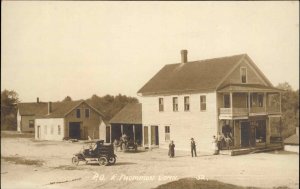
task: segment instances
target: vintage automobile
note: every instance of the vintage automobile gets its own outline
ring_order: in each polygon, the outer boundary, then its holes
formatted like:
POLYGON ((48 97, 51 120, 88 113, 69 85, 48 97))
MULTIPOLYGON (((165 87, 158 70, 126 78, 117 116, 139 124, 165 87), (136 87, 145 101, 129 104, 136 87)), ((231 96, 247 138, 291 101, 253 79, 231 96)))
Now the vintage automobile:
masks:
POLYGON ((128 137, 122 137, 119 143, 121 144, 119 144, 120 146, 122 151, 125 152, 129 150, 134 150, 136 153, 138 145, 136 141, 132 140, 128 137))
POLYGON ((97 141, 90 141, 85 145, 84 145, 82 150, 78 153, 74 154, 73 159, 72 157, 72 162, 74 165, 78 165, 80 161, 85 161, 86 164, 91 163, 97 163, 100 165, 111 165, 115 164, 116 160, 116 155, 114 154, 114 150, 113 145, 109 144, 104 144, 104 140, 101 140, 97 141))

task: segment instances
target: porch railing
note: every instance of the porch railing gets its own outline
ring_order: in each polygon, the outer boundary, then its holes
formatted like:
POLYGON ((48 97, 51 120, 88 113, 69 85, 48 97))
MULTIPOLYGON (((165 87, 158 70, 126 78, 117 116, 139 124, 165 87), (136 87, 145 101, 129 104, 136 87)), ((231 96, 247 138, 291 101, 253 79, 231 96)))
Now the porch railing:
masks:
POLYGON ((248 109, 246 108, 220 108, 220 115, 232 115, 239 116, 248 115, 248 109))
POLYGON ((250 109, 250 113, 266 113, 266 111, 265 107, 251 107, 250 109))
POLYGON ((251 107, 250 110, 250 112, 248 108, 220 108, 220 115, 231 116, 246 116, 250 113, 270 113, 268 114, 277 113, 275 114, 280 113, 280 108, 278 107, 267 107, 267 111, 266 111, 265 107, 251 107))

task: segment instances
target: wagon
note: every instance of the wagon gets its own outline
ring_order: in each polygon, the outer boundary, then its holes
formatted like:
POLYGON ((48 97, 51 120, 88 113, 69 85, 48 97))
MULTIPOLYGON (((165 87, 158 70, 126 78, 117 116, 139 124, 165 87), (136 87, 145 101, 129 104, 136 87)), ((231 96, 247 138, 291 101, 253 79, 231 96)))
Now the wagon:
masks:
POLYGON ((93 141, 89 142, 86 146, 83 146, 83 148, 80 152, 75 154, 72 158, 72 162, 74 165, 78 165, 81 160, 87 164, 92 163, 97 163, 100 165, 111 165, 115 164, 116 160, 116 156, 114 153, 113 145, 109 144, 104 144, 104 140, 101 140, 97 141, 93 141))

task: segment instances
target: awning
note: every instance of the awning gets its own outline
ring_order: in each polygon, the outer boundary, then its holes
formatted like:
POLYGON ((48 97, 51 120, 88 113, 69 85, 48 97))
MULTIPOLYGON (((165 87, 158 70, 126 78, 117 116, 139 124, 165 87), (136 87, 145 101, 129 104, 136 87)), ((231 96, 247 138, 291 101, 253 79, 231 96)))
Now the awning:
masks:
POLYGON ((285 91, 274 87, 265 86, 257 84, 231 84, 224 86, 217 90, 217 92, 272 92, 277 93, 285 91))

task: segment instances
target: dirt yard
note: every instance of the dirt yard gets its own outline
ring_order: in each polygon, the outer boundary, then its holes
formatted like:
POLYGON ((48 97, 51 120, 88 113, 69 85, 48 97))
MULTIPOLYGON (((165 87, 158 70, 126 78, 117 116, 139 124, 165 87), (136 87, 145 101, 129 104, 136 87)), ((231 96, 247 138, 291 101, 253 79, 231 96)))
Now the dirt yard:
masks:
POLYGON ((117 152, 117 163, 112 166, 85 165, 82 161, 77 167, 71 164, 72 155, 80 150, 83 144, 80 142, 76 143, 64 142, 40 141, 35 141, 29 138, 7 137, 1 137, 1 187, 6 189, 27 188, 35 188, 40 189, 47 188, 51 189, 70 188, 120 188, 124 189, 135 188, 154 188, 160 185, 183 178, 195 178, 199 180, 215 180, 240 186, 248 186, 266 188, 270 188, 282 186, 290 188, 299 188, 299 155, 294 153, 280 152, 265 153, 237 156, 221 155, 215 156, 198 152, 198 158, 191 158, 189 152, 176 151, 176 156, 173 160, 167 157, 167 150, 161 149, 154 149, 151 151, 141 151, 137 153, 129 153, 117 152))

